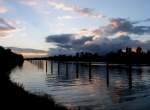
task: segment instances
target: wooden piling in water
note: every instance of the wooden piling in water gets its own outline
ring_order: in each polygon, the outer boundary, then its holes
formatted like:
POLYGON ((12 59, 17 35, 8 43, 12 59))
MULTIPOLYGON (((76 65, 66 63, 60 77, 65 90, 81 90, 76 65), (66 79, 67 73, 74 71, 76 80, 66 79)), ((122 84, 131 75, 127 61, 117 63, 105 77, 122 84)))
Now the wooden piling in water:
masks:
POLYGON ((58 60, 57 65, 58 63, 58 76, 60 73, 60 62, 58 60))
POLYGON ((107 62, 106 67, 106 79, 107 87, 109 87, 109 64, 107 62))
POLYGON ((91 71, 91 62, 89 62, 89 80, 93 79, 92 78, 91 71))
POLYGON ((68 62, 66 62, 66 75, 68 75, 68 62))
POLYGON ((76 78, 79 78, 79 62, 77 60, 76 65, 76 78))
POLYGON ((46 61, 46 75, 47 73, 47 59, 46 61))
POLYGON ((51 59, 51 72, 53 75, 53 61, 51 59))

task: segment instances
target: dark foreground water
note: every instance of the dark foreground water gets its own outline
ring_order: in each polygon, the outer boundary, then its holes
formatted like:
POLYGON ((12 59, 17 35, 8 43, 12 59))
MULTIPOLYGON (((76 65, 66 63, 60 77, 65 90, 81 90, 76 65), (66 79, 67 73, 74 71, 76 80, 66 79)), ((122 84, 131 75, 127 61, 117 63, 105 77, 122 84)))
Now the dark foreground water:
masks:
POLYGON ((90 63, 80 62, 79 63, 73 62, 63 62, 57 63, 59 62, 43 61, 25 61, 22 68, 17 68, 13 70, 11 76, 10 76, 12 81, 23 85, 26 90, 32 92, 36 94, 49 94, 54 98, 56 102, 66 106, 67 108, 75 110, 149 110, 150 106, 150 66, 134 66, 128 67, 130 66, 111 64, 108 69, 105 63, 93 63, 89 67, 90 63))

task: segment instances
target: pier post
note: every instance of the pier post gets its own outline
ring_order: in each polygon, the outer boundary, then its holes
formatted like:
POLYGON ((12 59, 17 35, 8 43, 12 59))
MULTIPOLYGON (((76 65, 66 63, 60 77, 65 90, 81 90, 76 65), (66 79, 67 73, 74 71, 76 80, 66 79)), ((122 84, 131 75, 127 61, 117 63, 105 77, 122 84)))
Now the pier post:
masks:
POLYGON ((79 78, 79 62, 77 60, 76 65, 76 78, 79 78))
POLYGON ((51 59, 51 74, 53 74, 53 61, 51 59))
POLYGON ((92 78, 91 71, 91 62, 89 62, 89 80, 93 79, 92 78))
POLYGON ((66 78, 68 78, 68 62, 66 62, 66 78))
POLYGON ((60 73, 60 62, 58 60, 57 65, 58 63, 58 76, 60 73))
POLYGON ((106 77, 107 87, 109 87, 109 64, 107 62, 106 67, 106 77))
POLYGON ((47 73, 47 59, 46 61, 46 75, 47 73))
POLYGON ((132 87, 132 68, 131 63, 128 68, 128 83, 130 90, 132 87))

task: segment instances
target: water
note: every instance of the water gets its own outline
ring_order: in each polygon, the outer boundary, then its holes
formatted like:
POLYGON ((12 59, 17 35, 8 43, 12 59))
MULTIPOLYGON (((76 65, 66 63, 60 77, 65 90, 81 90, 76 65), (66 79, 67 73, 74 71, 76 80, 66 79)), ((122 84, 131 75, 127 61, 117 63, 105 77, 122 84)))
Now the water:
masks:
POLYGON ((33 93, 38 94, 49 94, 54 98, 57 103, 64 105, 69 109, 82 110, 145 110, 149 109, 150 105, 150 66, 133 66, 129 67, 124 65, 111 65, 108 69, 105 63, 97 63, 91 62, 93 63, 78 62, 80 63, 72 62, 63 62, 39 61, 25 61, 22 68, 17 68, 13 70, 11 76, 10 76, 12 81, 23 85, 26 90, 33 93))

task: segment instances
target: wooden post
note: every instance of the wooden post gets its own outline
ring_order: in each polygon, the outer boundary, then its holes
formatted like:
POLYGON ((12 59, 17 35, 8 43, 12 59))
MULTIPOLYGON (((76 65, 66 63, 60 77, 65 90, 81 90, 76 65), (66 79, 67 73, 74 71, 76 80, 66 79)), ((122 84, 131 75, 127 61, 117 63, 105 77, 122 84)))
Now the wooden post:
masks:
POLYGON ((93 79, 92 78, 91 71, 91 62, 89 62, 89 80, 93 79))
POLYGON ((109 87, 109 64, 107 62, 106 67, 106 75, 107 87, 109 87))
POLYGON ((77 60, 76 65, 76 78, 79 78, 79 62, 77 60))
POLYGON ((60 64, 58 60, 57 64, 58 62, 58 76, 60 73, 60 64))
POLYGON ((133 66, 129 65, 128 70, 128 83, 130 90, 132 87, 132 67, 133 66))
POLYGON ((46 61, 46 75, 47 73, 47 59, 46 61))
POLYGON ((53 61, 51 59, 51 72, 53 75, 53 61))
POLYGON ((66 78, 68 78, 68 62, 66 62, 66 78))

